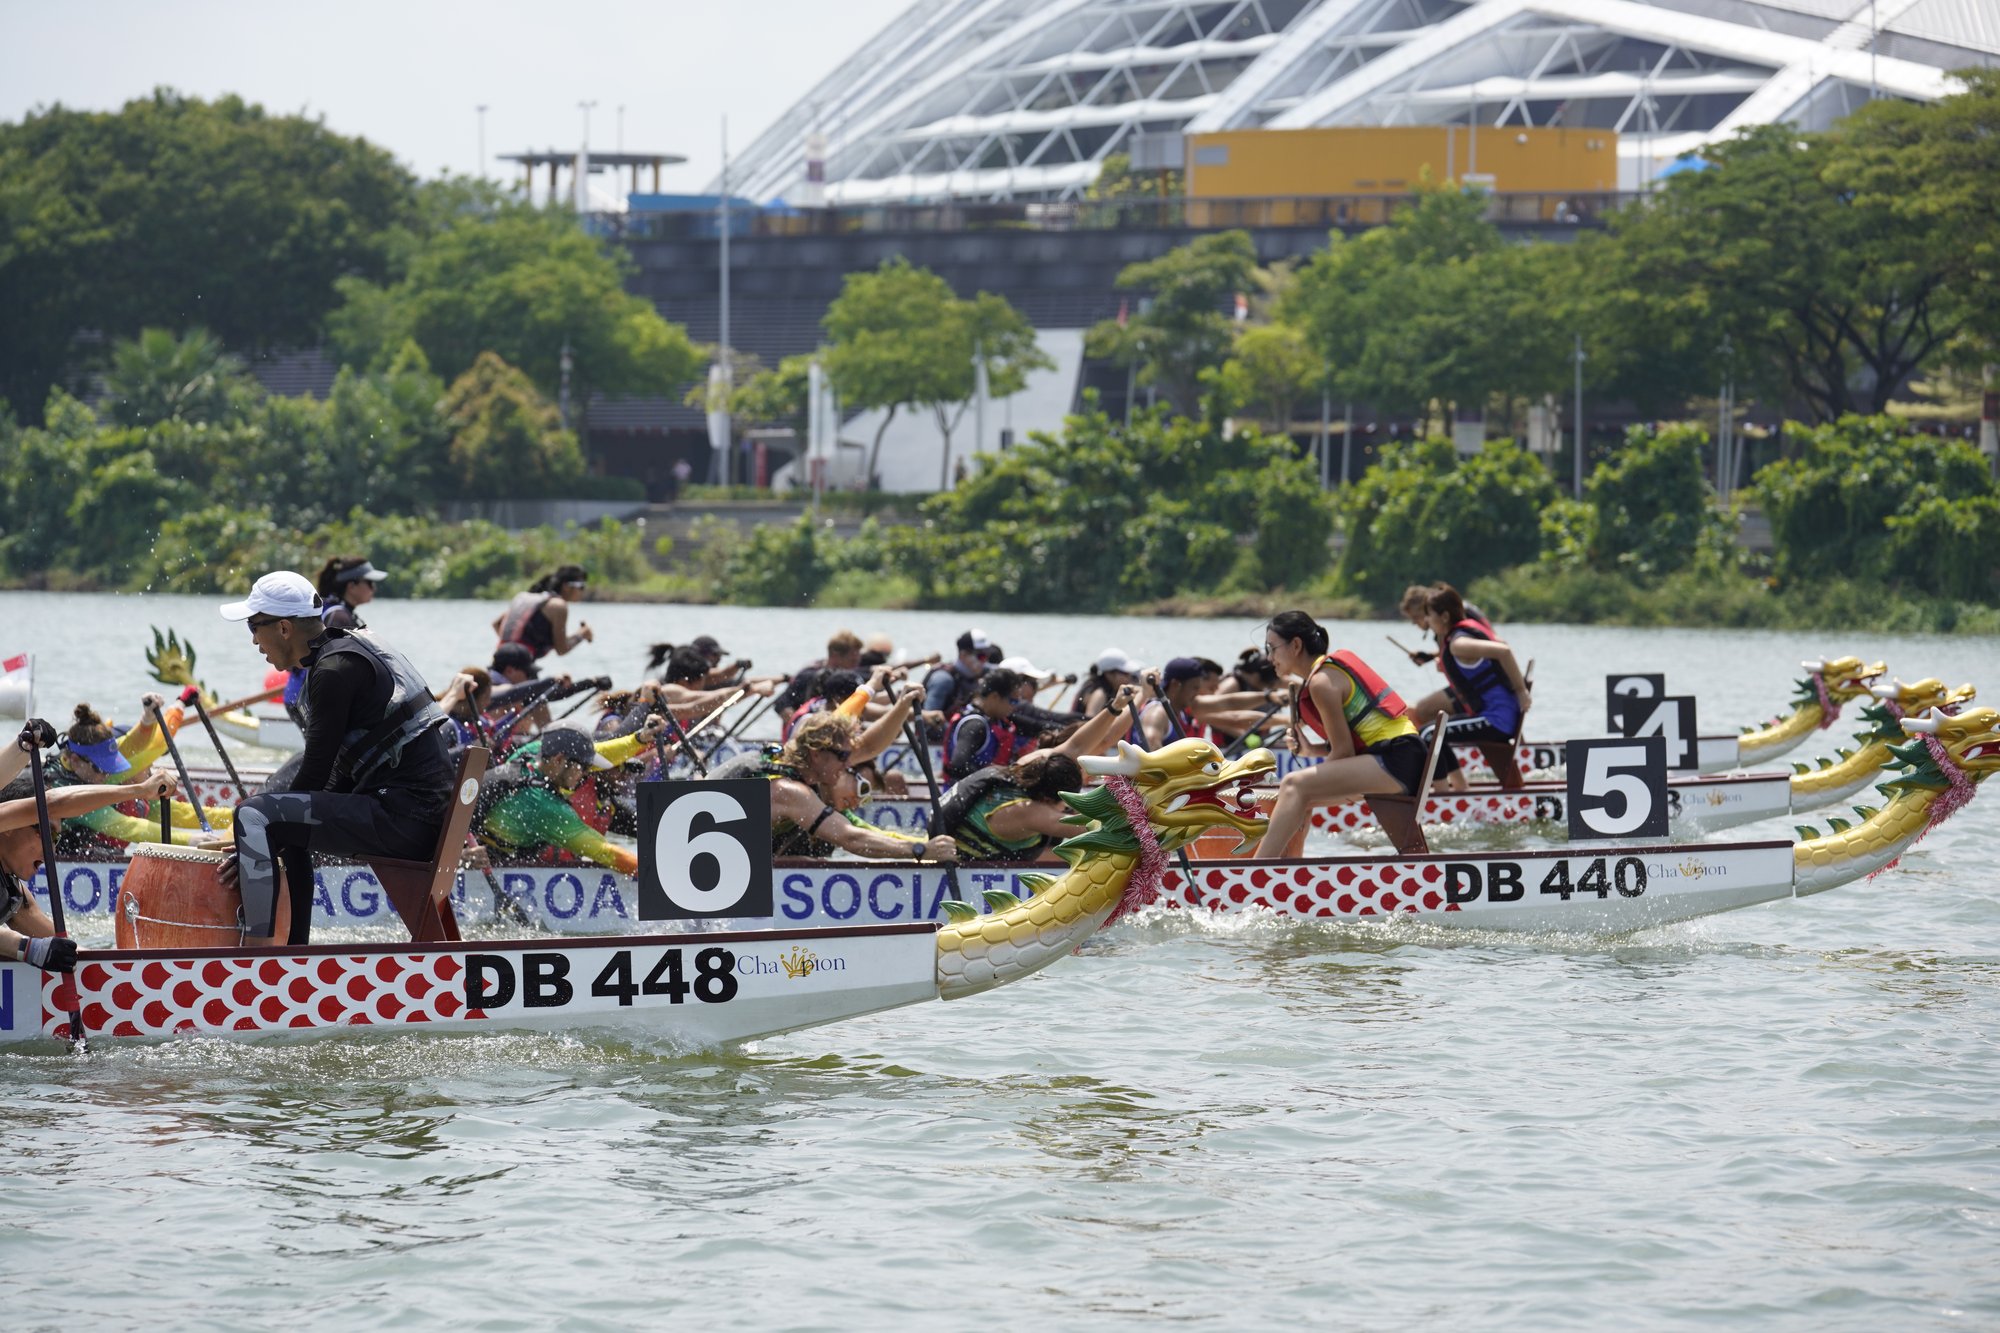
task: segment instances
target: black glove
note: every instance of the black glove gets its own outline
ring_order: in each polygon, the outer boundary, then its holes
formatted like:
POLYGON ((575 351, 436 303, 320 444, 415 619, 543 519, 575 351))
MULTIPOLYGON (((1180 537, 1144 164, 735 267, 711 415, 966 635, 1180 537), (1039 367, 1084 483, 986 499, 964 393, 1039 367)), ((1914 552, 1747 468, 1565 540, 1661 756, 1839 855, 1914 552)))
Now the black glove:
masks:
POLYGON ((37 750, 52 747, 57 743, 58 735, 52 724, 43 719, 35 718, 27 720, 19 734, 19 743, 23 750, 37 750))
POLYGON ((1435 659, 1436 653, 1428 651, 1419 651, 1408 654, 1415 665, 1427 664, 1435 659))
POLYGON ((77 944, 64 936, 38 939, 26 939, 24 946, 24 961, 42 970, 67 973, 74 972, 77 954, 77 944))

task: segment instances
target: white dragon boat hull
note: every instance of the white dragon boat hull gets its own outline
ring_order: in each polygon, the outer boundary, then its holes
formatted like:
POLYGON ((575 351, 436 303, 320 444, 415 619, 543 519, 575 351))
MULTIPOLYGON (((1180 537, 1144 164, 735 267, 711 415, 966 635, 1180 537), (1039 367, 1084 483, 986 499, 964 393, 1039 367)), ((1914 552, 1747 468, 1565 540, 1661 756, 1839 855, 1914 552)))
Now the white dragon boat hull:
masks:
POLYGON ((833 929, 439 943, 354 944, 253 949, 121 950, 85 953, 79 960, 71 999, 68 979, 17 964, 0 964, 0 1042, 71 1037, 69 1010, 79 1009, 85 1036, 132 1037, 276 1034, 374 1028, 480 1031, 521 1028, 617 1027, 688 1049, 751 1039, 939 998, 935 923, 833 929))
MULTIPOLYGON (((1668 797, 1670 816, 1706 830, 1722 830, 1792 813, 1791 774, 1736 774, 1669 780, 1668 797)), ((1427 825, 1454 828, 1506 827, 1534 823, 1564 824, 1566 817, 1567 788, 1562 783, 1536 782, 1512 791, 1474 789, 1465 793, 1433 795, 1426 800, 1421 819, 1427 825)), ((1315 809, 1312 827, 1324 832, 1347 835, 1377 831, 1378 825, 1364 801, 1353 800, 1315 809)))

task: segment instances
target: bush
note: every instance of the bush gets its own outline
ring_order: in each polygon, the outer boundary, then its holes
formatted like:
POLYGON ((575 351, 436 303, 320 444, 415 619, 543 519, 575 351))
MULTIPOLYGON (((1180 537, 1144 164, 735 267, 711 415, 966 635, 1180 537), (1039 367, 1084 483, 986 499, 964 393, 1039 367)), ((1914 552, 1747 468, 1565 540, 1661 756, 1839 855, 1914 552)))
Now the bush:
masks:
POLYGON ((1903 434, 1891 419, 1850 417, 1810 430, 1793 426, 1802 454, 1759 470, 1753 485, 1772 526, 1777 570, 1787 580, 1822 580, 1844 576, 1929 590, 1948 585, 1990 595, 1994 551, 1993 506, 1973 503, 1995 497, 1996 487, 1986 460, 1967 443, 1903 434), (1949 544, 1927 548, 1924 543, 1940 538, 1949 544))
POLYGON ((1707 434, 1693 425, 1675 424, 1651 434, 1643 426, 1629 429, 1623 447, 1593 472, 1585 490, 1595 514, 1594 539, 1587 548, 1590 562, 1601 568, 1619 567, 1642 579, 1689 568, 1702 550, 1714 548, 1713 533, 1727 530, 1727 521, 1718 513, 1704 473, 1703 452, 1707 444, 1707 434))
POLYGON ((1536 558, 1542 546, 1541 513, 1556 502, 1557 492, 1541 463, 1509 441, 1490 442, 1481 452, 1461 460, 1450 441, 1428 440, 1388 448, 1382 460, 1349 489, 1342 506, 1342 524, 1348 542, 1335 571, 1339 588, 1379 605, 1390 605, 1411 582, 1445 580, 1464 588, 1477 578, 1536 558))

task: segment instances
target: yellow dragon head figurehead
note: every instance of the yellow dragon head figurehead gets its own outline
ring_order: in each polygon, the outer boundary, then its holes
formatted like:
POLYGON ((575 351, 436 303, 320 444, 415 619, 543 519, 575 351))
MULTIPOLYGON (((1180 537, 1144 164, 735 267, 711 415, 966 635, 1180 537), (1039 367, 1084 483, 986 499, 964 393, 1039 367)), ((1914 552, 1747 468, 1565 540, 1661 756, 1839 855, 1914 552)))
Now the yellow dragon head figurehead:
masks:
POLYGON ((1911 772, 1890 785, 1949 786, 1952 778, 1935 761, 1935 752, 1927 742, 1934 742, 1958 769, 1975 784, 2000 768, 2000 711, 1981 706, 1951 716, 1935 710, 1921 716, 1902 719, 1902 728, 1914 738, 1910 745, 1897 749, 1898 756, 1911 766, 1911 772))
POLYGON ((1888 683, 1873 683, 1868 688, 1868 693, 1881 703, 1892 704, 1905 716, 1917 715, 1932 709, 1953 710, 1970 703, 1976 696, 1976 688, 1969 683, 1949 688, 1939 678, 1931 677, 1910 684, 1894 678, 1888 683))
MULTIPOLYGON (((1186 737, 1149 753, 1121 740, 1116 757, 1086 756, 1078 762, 1085 772, 1113 780, 1124 779, 1143 802, 1145 816, 1166 851, 1178 850, 1210 827, 1225 826, 1243 835, 1246 844, 1262 834, 1268 822, 1258 813, 1247 789, 1275 769, 1275 759, 1266 749, 1255 749, 1231 762, 1207 740, 1186 737)), ((1108 788, 1065 798, 1083 818, 1129 823, 1127 807, 1114 801, 1108 788)), ((1065 847, 1085 841, 1073 838, 1065 847)))
POLYGON ((1869 683, 1886 671, 1886 663, 1865 664, 1857 657, 1848 656, 1832 659, 1808 660, 1800 663, 1812 676, 1801 684, 1802 701, 1818 702, 1820 689, 1836 704, 1842 704, 1869 695, 1869 683))

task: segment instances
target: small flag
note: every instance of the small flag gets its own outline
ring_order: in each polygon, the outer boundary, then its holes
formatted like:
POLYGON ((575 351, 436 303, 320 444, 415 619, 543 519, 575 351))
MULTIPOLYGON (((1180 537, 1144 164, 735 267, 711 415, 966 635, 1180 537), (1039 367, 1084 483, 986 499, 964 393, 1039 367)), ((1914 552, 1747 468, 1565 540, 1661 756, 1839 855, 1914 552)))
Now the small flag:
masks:
POLYGON ((1117 318, 1117 324, 1122 329, 1128 327, 1129 315, 1129 301, 1122 298, 1117 318))
POLYGON ((0 659, 0 716, 25 719, 31 716, 32 702, 32 663, 30 654, 20 654, 0 659))
POLYGON ((1249 314, 1249 302, 1247 296, 1239 291, 1235 296, 1235 307, 1234 320, 1239 324, 1247 321, 1249 314))

